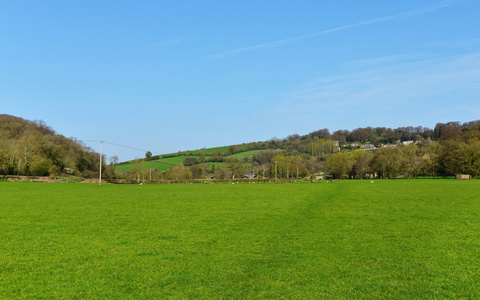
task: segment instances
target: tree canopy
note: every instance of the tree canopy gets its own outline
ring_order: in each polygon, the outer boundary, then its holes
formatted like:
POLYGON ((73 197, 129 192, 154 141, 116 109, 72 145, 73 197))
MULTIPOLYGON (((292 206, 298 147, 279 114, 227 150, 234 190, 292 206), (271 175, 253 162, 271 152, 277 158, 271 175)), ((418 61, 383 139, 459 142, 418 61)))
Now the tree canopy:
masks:
MULTIPOLYGON (((188 156, 181 159, 181 166, 170 163, 171 167, 162 171, 152 168, 149 164, 159 159, 159 155, 153 156, 149 150, 145 155, 145 159, 134 160, 129 172, 115 170, 115 165, 121 164, 115 156, 110 159, 110 166, 105 166, 105 176, 112 178, 129 178, 137 180, 148 178, 172 180, 183 180, 207 178, 234 179, 262 174, 262 178, 268 177, 289 178, 311 176, 326 173, 336 178, 387 178, 429 176, 448 176, 458 174, 468 174, 475 178, 480 172, 480 121, 462 123, 458 122, 438 123, 434 129, 420 126, 399 127, 395 129, 383 127, 367 127, 350 130, 338 130, 332 133, 327 129, 317 130, 305 135, 293 134, 283 139, 273 138, 269 140, 216 148, 209 151, 205 149, 168 154, 162 157, 188 156), (243 154, 251 150, 251 154, 243 154)), ((53 176, 63 174, 74 175, 88 178, 98 176, 100 155, 74 138, 67 138, 57 133, 42 121, 29 121, 9 115, 0 115, 0 175, 20 175, 53 176)))
POLYGON ((0 115, 0 174, 7 175, 36 175, 40 176, 53 175, 63 172, 89 178, 94 176, 98 172, 99 166, 99 154, 94 152, 93 150, 74 138, 68 138, 56 133, 42 121, 28 121, 21 118, 8 115, 0 115))

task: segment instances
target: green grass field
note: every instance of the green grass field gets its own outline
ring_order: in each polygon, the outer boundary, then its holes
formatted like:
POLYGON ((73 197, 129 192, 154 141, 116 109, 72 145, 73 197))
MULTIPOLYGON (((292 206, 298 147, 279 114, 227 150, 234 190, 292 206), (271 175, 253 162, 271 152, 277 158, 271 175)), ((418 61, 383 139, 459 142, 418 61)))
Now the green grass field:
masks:
MULTIPOLYGON (((188 157, 191 157, 189 156, 177 156, 179 157, 174 157, 159 159, 158 161, 162 162, 166 162, 167 163, 179 165, 181 163, 188 157)), ((199 158, 195 156, 191 156, 197 158, 197 159, 199 158)))
MULTIPOLYGON (((165 171, 172 167, 172 165, 168 163, 164 163, 160 161, 146 161, 144 164, 145 168, 149 169, 152 168, 156 168, 160 171, 165 171)), ((118 171, 122 172, 123 171, 128 171, 134 166, 133 162, 132 164, 126 164, 115 166, 115 170, 118 171)))
MULTIPOLYGON (((190 157, 195 157, 198 159, 200 157, 195 155, 198 154, 200 150, 188 150, 190 151, 181 151, 186 155, 163 158, 153 161, 148 161, 148 168, 153 168, 157 167, 159 171, 165 171, 174 166, 174 165, 178 165, 183 162, 185 158, 190 157)), ((209 148, 201 150, 204 154, 204 157, 207 161, 211 156, 208 155, 215 151, 224 152, 228 152, 230 146, 223 146, 221 147, 209 148)), ((254 150, 250 151, 242 152, 226 157, 236 157, 240 159, 247 157, 252 157, 254 153, 262 152, 267 150, 254 150)), ((128 171, 134 166, 133 162, 129 163, 124 163, 120 165, 116 166, 117 170, 122 171, 128 171)), ((223 165, 223 163, 209 163, 210 166, 214 164, 216 165, 220 164, 223 165)), ((243 149, 247 146, 242 145, 243 149)))
POLYGON ((72 183, 16 183, 0 182, 0 298, 11 299, 166 299, 373 299, 476 299, 480 298, 480 181, 432 180, 403 180, 345 181, 331 183, 263 184, 176 184, 154 185, 103 185, 72 183))
MULTIPOLYGON (((228 152, 230 146, 219 146, 221 147, 206 148, 201 150, 203 153, 203 154, 208 155, 215 151, 224 152, 228 152)), ((200 150, 189 150, 187 151, 181 151, 184 153, 188 155, 192 153, 197 154, 200 150)), ((244 148, 246 147, 244 146, 243 146, 244 148)))
POLYGON ((265 151, 270 151, 268 150, 250 150, 252 151, 247 151, 234 154, 229 156, 230 157, 235 157, 239 159, 242 159, 246 157, 251 158, 252 158, 254 154, 259 153, 265 151))
MULTIPOLYGON (((196 157, 197 159, 200 157, 192 156, 177 156, 179 157, 174 157, 159 159, 160 160, 146 161, 144 164, 147 169, 152 168, 156 168, 160 171, 167 171, 168 169, 180 164, 188 157, 196 157)), ((116 166, 116 170, 121 171, 128 171, 133 167, 135 166, 134 162, 129 164, 124 164, 116 166)), ((206 156, 207 160, 210 157, 206 156)), ((211 162, 210 165, 212 164, 211 162)))
MULTIPOLYGON (((204 155, 208 155, 215 151, 222 152, 228 152, 230 146, 219 146, 221 147, 205 148, 196 150, 192 150, 180 151, 185 155, 198 155, 199 152, 202 151, 204 155)), ((247 145, 241 145, 245 150, 246 146, 247 145)), ((166 155, 177 154, 175 153, 170 153, 168 154, 164 154, 166 155)))

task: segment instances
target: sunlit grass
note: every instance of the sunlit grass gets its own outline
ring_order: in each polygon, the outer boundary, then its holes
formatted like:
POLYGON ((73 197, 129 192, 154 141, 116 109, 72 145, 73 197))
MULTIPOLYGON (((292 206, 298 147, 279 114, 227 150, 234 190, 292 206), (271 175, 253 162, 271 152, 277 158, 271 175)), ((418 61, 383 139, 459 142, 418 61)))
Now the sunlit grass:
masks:
POLYGON ((480 298, 480 268, 480 181, 430 180, 379 180, 305 184, 215 184, 117 185, 19 183, 0 183, 0 296, 6 298, 119 298, 123 299, 200 298, 268 298, 272 299, 345 298, 357 299, 480 298))

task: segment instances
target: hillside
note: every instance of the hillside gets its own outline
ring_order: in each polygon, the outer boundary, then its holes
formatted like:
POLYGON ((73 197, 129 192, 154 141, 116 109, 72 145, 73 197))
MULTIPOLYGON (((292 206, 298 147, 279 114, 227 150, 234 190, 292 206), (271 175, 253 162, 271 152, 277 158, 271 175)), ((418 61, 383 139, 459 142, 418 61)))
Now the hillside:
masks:
POLYGON ((57 133, 42 121, 29 121, 18 117, 2 114, 0 117, 0 175, 29 175, 42 176, 73 175, 79 176, 87 178, 97 176, 99 167, 99 155, 79 141, 71 138, 67 138, 57 133))
MULTIPOLYGON (((394 129, 383 127, 358 128, 351 131, 341 130, 330 133, 328 129, 321 129, 302 136, 294 134, 282 139, 274 138, 264 141, 202 149, 153 156, 148 151, 145 158, 126 162, 102 166, 102 179, 128 181, 153 180, 183 180, 211 178, 215 179, 262 178, 311 178, 327 173, 336 178, 366 178, 377 177, 388 178, 428 176, 451 176, 457 174, 467 174, 475 178, 480 172, 480 121, 462 123, 457 122, 439 123, 432 129, 420 126, 414 127, 401 127, 394 129)), ((99 172, 99 155, 74 138, 68 138, 56 133, 42 121, 30 121, 7 115, 0 115, 0 175, 55 176, 76 176, 88 178, 97 177, 99 172)))
POLYGON ((321 129, 302 136, 294 134, 282 139, 274 138, 266 141, 181 152, 147 157, 143 159, 121 163, 116 168, 124 173, 119 176, 134 178, 146 178, 145 172, 149 171, 151 180, 159 179, 176 180, 211 178, 221 179, 254 176, 285 178, 312 176, 326 172, 335 178, 368 178, 375 176, 386 178, 429 176, 451 176, 457 174, 468 174, 475 178, 480 171, 480 146, 478 140, 480 136, 480 126, 478 121, 463 123, 456 122, 439 123, 432 129, 420 126, 395 128, 377 127, 356 128, 352 131, 340 130, 331 133, 326 129, 321 129))
POLYGON ((245 162, 245 166, 249 166, 254 157, 262 152, 271 151, 269 150, 256 150, 244 151, 232 154, 228 150, 233 146, 225 146, 221 147, 217 147, 167 154, 163 155, 159 155, 148 158, 120 163, 115 166, 115 170, 118 172, 129 172, 133 169, 138 168, 153 169, 160 172, 165 172, 177 166, 181 166, 181 165, 189 167, 199 165, 203 168, 214 169, 219 167, 223 167, 227 164, 225 161, 230 159, 237 160, 241 162, 245 162))

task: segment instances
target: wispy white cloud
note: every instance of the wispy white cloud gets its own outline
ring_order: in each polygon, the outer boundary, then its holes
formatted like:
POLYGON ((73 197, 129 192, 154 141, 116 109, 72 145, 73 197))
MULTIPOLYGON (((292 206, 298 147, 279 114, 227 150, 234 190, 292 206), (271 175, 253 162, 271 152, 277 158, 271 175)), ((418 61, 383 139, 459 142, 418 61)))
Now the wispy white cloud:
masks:
POLYGON ((367 69, 360 72, 338 76, 318 78, 289 93, 283 102, 271 111, 271 116, 275 118, 295 115, 297 119, 302 120, 316 118, 320 115, 330 120, 336 117, 351 118, 361 114, 368 115, 372 118, 378 117, 397 118, 398 111, 408 111, 409 116, 419 116, 427 112, 432 113, 443 109, 445 114, 463 111, 464 115, 469 116, 473 119, 479 119, 474 114, 480 110, 480 93, 480 52, 461 55, 399 63, 385 67, 367 69))
POLYGON ((281 45, 300 41, 312 37, 326 34, 361 26, 404 18, 420 14, 422 14, 457 4, 469 0, 445 0, 433 4, 427 7, 422 8, 397 14, 373 19, 329 29, 313 33, 298 36, 264 43, 245 47, 242 47, 214 54, 204 57, 205 60, 226 57, 249 51, 270 47, 280 46, 281 45))
POLYGON ((410 53, 408 54, 402 54, 385 56, 352 61, 343 63, 342 65, 349 68, 362 68, 378 66, 396 64, 400 62, 412 61, 411 62, 420 60, 424 59, 429 56, 425 54, 419 53, 410 53))

